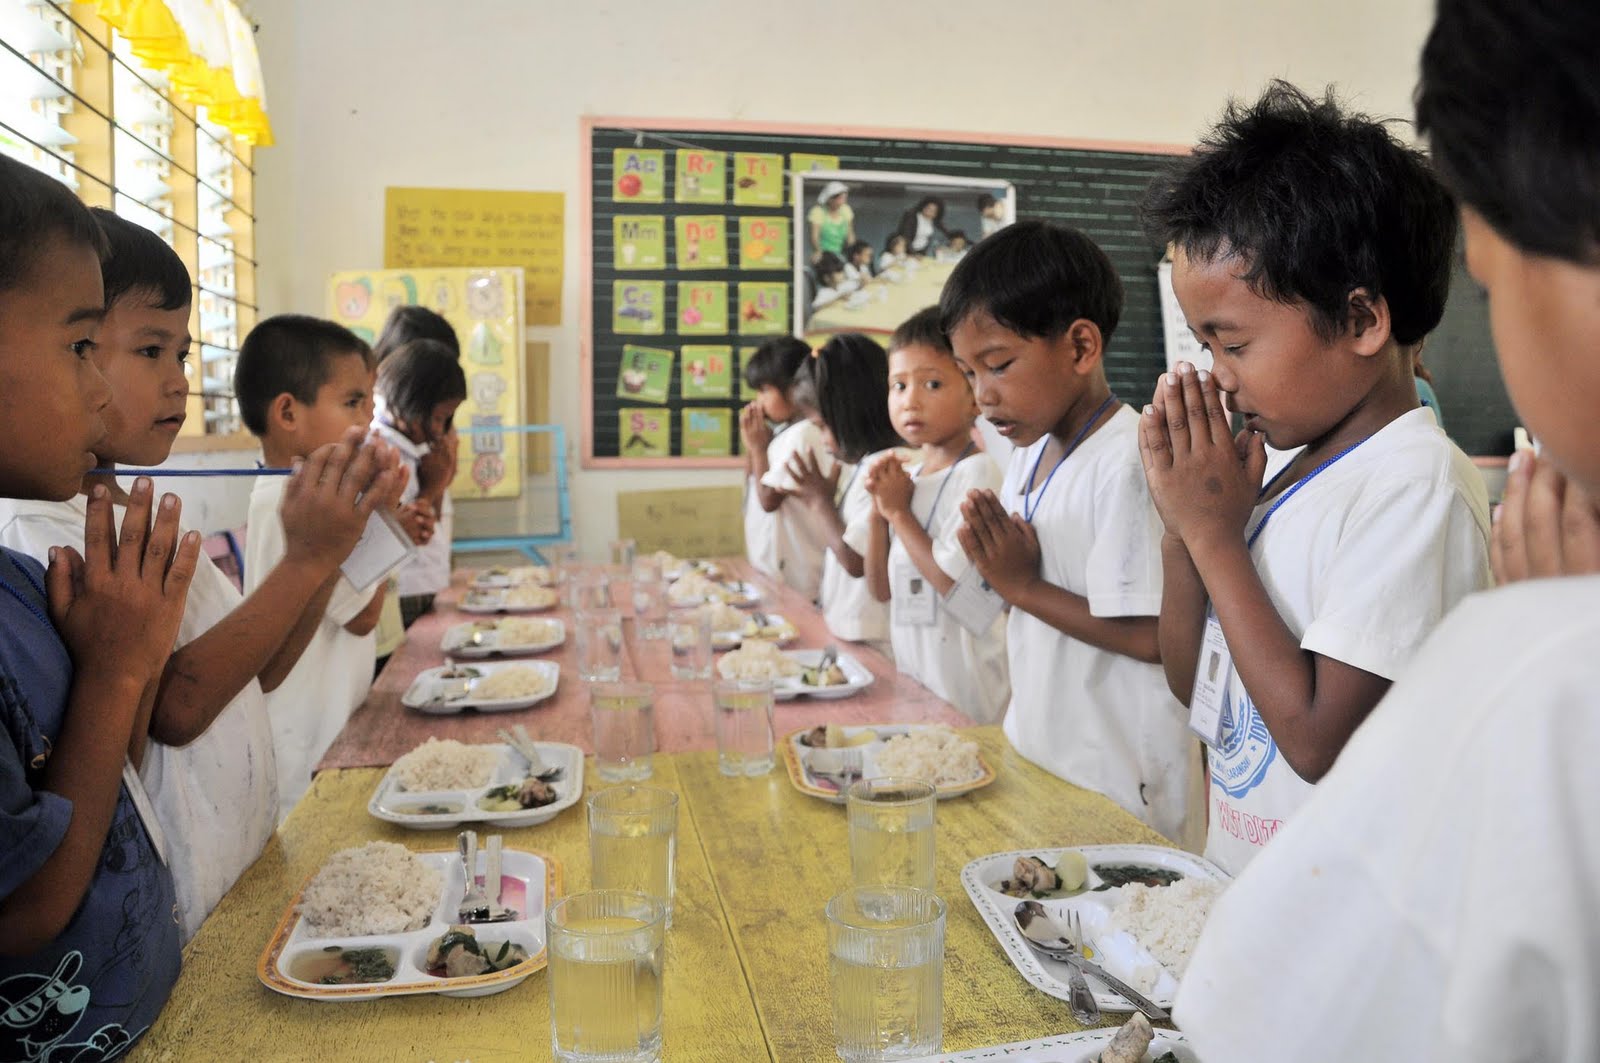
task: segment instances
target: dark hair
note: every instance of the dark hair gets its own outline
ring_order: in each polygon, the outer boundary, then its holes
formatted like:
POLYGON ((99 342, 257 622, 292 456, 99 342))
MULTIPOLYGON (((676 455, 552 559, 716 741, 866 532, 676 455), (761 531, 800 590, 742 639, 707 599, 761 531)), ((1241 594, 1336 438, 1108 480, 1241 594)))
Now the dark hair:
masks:
POLYGON ((932 220, 936 222, 942 219, 945 212, 945 205, 942 199, 931 196, 927 196, 920 200, 913 209, 914 212, 920 214, 925 207, 931 204, 937 206, 939 209, 932 220))
POLYGON ((884 251, 889 251, 890 247, 894 242, 899 241, 902 245, 909 246, 909 240, 902 233, 894 232, 889 235, 885 240, 884 251))
POLYGON ((792 335, 767 339, 759 346, 746 364, 744 371, 745 384, 756 390, 766 386, 774 387, 787 394, 797 370, 810 353, 810 346, 792 335))
POLYGON ((331 375, 334 359, 356 354, 370 367, 372 354, 368 345, 348 329, 332 321, 296 314, 283 314, 268 318, 256 325, 244 339, 236 361, 233 386, 242 418, 249 432, 259 437, 266 435, 268 407, 277 396, 287 393, 304 404, 314 404, 319 390, 331 375))
POLYGON ((948 334, 974 314, 985 313, 1003 327, 1023 337, 1054 340, 1065 334, 1075 320, 1088 320, 1098 327, 1104 344, 1109 342, 1120 319, 1124 293, 1122 283, 1106 253, 1081 231, 1051 222, 1028 220, 1009 225, 972 246, 945 282, 939 309, 941 326, 948 334))
POLYGON ((373 347, 373 357, 380 366, 388 356, 410 341, 421 339, 433 340, 444 344, 458 360, 461 354, 459 339, 454 329, 446 319, 431 309, 415 305, 400 305, 392 308, 373 347))
POLYGON ((426 424, 436 404, 454 399, 464 401, 467 396, 465 375, 457 358, 446 344, 432 339, 417 339, 402 345, 378 365, 375 392, 383 398, 390 415, 411 424, 426 424))
POLYGON ((810 367, 814 359, 809 357, 800 365, 791 379, 787 393, 788 401, 797 413, 804 415, 819 411, 817 388, 810 367))
POLYGON ((106 209, 97 207, 90 210, 105 237, 109 249, 102 262, 106 308, 110 308, 120 299, 129 295, 143 298, 152 308, 165 311, 186 309, 193 301, 192 281, 187 269, 175 251, 157 234, 106 209))
POLYGON ((844 256, 846 261, 853 260, 855 256, 864 250, 870 252, 872 249, 872 245, 866 241, 858 240, 844 247, 844 256))
POLYGON ((989 193, 982 193, 977 197, 976 204, 977 208, 980 213, 990 208, 998 202, 995 196, 989 193))
POLYGON ((899 325, 891 336, 888 348, 889 352, 916 345, 926 346, 952 357, 953 353, 947 334, 941 324, 940 307, 930 306, 918 312, 899 325))
POLYGON ((1427 137, 1435 164, 1456 195, 1505 238, 1527 252, 1589 266, 1600 264, 1600 87, 1595 64, 1600 48, 1600 9, 1593 4, 1549 0, 1439 0, 1433 28, 1423 49, 1416 112, 1418 131, 1427 137))
POLYGON ((102 258, 106 250, 104 235, 86 206, 64 184, 29 166, 5 155, 0 155, 0 291, 9 291, 27 283, 40 253, 51 240, 58 238, 89 248, 102 258))
POLYGON ((830 251, 824 251, 819 256, 813 268, 819 282, 825 280, 831 273, 844 273, 844 262, 838 255, 830 251))
POLYGON ((1283 303, 1306 303, 1313 329, 1326 340, 1342 334, 1348 323, 1348 294, 1358 287, 1388 301, 1393 339, 1401 346, 1417 342, 1439 323, 1448 296, 1457 220, 1450 197, 1420 154, 1405 147, 1382 124, 1363 114, 1344 111, 1331 91, 1318 101, 1288 83, 1275 81, 1253 105, 1231 104, 1195 153, 1155 180, 1146 196, 1143 210, 1148 233, 1163 246, 1173 244, 1202 262, 1237 254, 1248 267, 1243 277, 1257 295, 1283 303))
POLYGON ((964 230, 956 229, 947 233, 947 241, 952 242, 958 238, 965 241, 970 245, 971 241, 964 230))
POLYGON ((888 363, 886 351, 875 341, 860 333, 843 333, 832 336, 802 368, 801 373, 808 376, 815 391, 815 408, 833 435, 844 460, 855 464, 871 453, 902 444, 888 414, 888 363))

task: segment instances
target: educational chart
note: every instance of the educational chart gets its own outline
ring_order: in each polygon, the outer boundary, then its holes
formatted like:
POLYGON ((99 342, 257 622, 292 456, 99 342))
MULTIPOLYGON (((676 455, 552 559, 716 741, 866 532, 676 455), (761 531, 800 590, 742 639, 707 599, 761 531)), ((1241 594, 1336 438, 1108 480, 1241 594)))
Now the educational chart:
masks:
MULTIPOLYGON (((443 315, 454 328, 460 341, 469 396, 456 415, 457 428, 492 428, 524 424, 523 345, 524 272, 520 269, 394 269, 338 272, 329 279, 328 315, 369 343, 375 340, 390 310, 397 305, 423 305, 443 315)), ((524 450, 521 435, 489 431, 461 436, 458 472, 450 491, 456 499, 508 498, 520 495, 524 468, 524 450)))
POLYGON ((564 261, 564 193, 390 187, 385 190, 384 266, 389 269, 521 267, 524 272, 526 325, 560 325, 564 261))
POLYGON ((619 492, 617 496, 618 535, 635 540, 641 554, 665 549, 681 557, 714 557, 742 555, 744 551, 742 486, 619 492))

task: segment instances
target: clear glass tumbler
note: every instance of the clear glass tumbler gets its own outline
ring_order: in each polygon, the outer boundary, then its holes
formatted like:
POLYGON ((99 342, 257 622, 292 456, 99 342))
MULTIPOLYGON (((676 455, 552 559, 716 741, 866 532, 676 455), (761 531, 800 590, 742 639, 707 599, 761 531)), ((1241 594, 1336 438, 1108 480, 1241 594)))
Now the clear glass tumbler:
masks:
POLYGON ((639 682, 598 682, 590 685, 591 711, 596 771, 601 779, 614 782, 647 780, 653 772, 652 757, 655 747, 653 708, 654 687, 650 684, 639 682))
POLYGON ((654 557, 636 559, 632 568, 632 593, 635 617, 640 637, 644 639, 659 639, 667 637, 667 584, 662 575, 660 564, 654 557))
POLYGON ((775 763, 773 718, 774 712, 773 686, 769 681, 723 680, 712 684, 712 697, 719 769, 723 775, 738 776, 762 775, 771 771, 775 763))
POLYGON ((888 777, 857 781, 846 790, 852 882, 858 886, 899 885, 933 891, 935 868, 935 820, 936 792, 933 785, 921 780, 888 777))
POLYGON ((568 572, 568 593, 570 608, 579 612, 616 607, 612 591, 613 580, 611 575, 602 565, 576 566, 568 572))
POLYGON ((623 785, 597 791, 588 800, 592 877, 594 888, 635 890, 661 900, 665 906, 667 926, 671 926, 674 883, 675 847, 678 795, 668 790, 636 785, 623 785))
POLYGON ((568 896, 552 904, 545 917, 553 1058, 564 1063, 656 1063, 660 1060, 662 1040, 665 905, 657 898, 630 891, 598 890, 568 896))
POLYGON ((587 681, 614 682, 621 679, 623 648, 622 620, 620 610, 602 608, 576 611, 574 618, 574 637, 579 677, 587 681))
POLYGON ((671 609, 668 619, 668 636, 671 652, 671 674, 674 679, 698 680, 711 678, 713 654, 712 639, 712 627, 709 613, 699 606, 671 609))
POLYGON ((832 898, 826 908, 829 945, 829 973, 836 1055, 847 1063, 866 1063, 908 1059, 939 1053, 942 1045, 942 978, 946 906, 933 892, 902 886, 855 886, 832 898))
POLYGON ((636 554, 636 542, 632 539, 618 539, 610 542, 611 564, 618 572, 625 575, 632 569, 636 554))

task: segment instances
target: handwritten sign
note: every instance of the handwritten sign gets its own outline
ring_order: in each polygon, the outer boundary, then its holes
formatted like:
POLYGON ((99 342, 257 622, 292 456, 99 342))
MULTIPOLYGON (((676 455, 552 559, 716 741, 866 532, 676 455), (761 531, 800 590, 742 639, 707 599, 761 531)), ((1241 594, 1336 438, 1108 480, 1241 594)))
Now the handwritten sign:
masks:
POLYGON ((727 282, 679 282, 677 292, 677 333, 687 336, 720 336, 728 334, 727 282))
POLYGON ((560 325, 564 235, 564 193, 389 187, 385 194, 384 266, 389 269, 414 269, 440 267, 523 267, 525 280, 526 325, 560 325))
POLYGON ((677 268, 681 270, 724 269, 727 265, 727 250, 725 218, 718 216, 680 216, 675 219, 676 251, 677 268))
POLYGON ((636 540, 640 552, 666 550, 682 557, 711 557, 737 555, 744 553, 743 528, 743 487, 735 485, 726 487, 692 488, 617 493, 618 535, 636 540))
POLYGON ((734 203, 740 205, 776 207, 784 203, 784 159, 781 154, 740 153, 734 155, 733 190, 734 203))

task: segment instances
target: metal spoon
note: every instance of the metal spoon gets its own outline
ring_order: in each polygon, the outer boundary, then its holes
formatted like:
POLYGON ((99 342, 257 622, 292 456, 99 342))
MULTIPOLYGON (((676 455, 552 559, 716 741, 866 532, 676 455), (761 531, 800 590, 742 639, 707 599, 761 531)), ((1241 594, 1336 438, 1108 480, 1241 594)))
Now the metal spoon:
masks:
MULTIPOLYGON (((1023 938, 1030 947, 1041 956, 1069 965, 1080 978, 1084 974, 1092 975, 1154 1021, 1171 1021, 1168 1012, 1121 980, 1087 959, 1038 901, 1026 900, 1018 904, 1014 917, 1023 938)), ((1077 1015, 1077 1001, 1069 1001, 1077 1015)), ((1073 985, 1073 994, 1077 996, 1077 986, 1073 985)))

